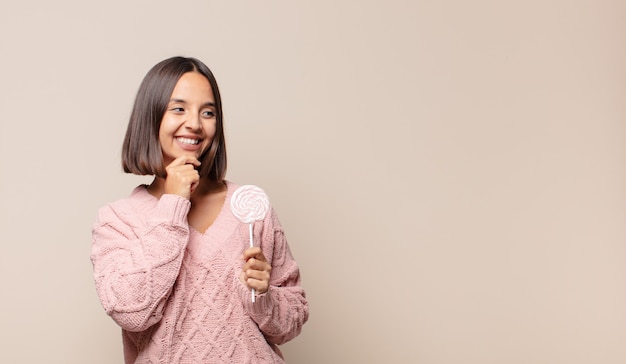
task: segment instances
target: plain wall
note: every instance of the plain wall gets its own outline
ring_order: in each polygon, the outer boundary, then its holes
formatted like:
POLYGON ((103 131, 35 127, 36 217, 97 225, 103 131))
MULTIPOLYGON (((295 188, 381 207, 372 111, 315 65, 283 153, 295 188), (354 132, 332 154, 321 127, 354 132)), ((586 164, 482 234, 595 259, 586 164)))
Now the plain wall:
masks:
POLYGON ((417 363, 440 364, 479 363, 626 363, 626 1, 463 1, 104 1, 3 1, 0 7, 0 205, 0 293, 0 363, 121 363, 121 332, 100 306, 94 287, 90 261, 91 227, 98 207, 127 195, 135 185, 151 180, 121 173, 120 148, 135 93, 148 68, 173 54, 200 57, 214 72, 222 90, 229 161, 228 180, 263 186, 277 210, 301 270, 312 313, 300 336, 282 347, 289 363, 417 363))

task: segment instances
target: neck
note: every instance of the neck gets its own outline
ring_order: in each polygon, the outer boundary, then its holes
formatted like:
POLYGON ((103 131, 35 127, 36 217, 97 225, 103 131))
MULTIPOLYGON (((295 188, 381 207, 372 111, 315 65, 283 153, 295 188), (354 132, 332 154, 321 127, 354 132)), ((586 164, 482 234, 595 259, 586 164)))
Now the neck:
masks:
POLYGON ((225 181, 212 181, 205 178, 201 178, 199 184, 191 196, 201 196, 217 192, 221 192, 225 189, 226 183, 225 181))

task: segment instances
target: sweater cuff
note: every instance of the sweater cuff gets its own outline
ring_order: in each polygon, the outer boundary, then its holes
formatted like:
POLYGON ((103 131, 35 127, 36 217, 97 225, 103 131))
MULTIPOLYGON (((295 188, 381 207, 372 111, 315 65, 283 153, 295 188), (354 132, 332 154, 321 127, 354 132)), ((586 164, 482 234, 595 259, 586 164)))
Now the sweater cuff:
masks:
POLYGON ((191 206, 191 202, 184 197, 172 194, 163 194, 160 198, 157 207, 157 216, 169 222, 173 225, 186 227, 188 225, 187 220, 187 216, 191 206))
POLYGON ((242 284, 239 284, 239 293, 245 310, 256 322, 258 317, 260 319, 272 314, 273 301, 271 295, 272 286, 271 285, 266 293, 260 294, 255 294, 255 302, 252 302, 252 295, 251 290, 242 284))

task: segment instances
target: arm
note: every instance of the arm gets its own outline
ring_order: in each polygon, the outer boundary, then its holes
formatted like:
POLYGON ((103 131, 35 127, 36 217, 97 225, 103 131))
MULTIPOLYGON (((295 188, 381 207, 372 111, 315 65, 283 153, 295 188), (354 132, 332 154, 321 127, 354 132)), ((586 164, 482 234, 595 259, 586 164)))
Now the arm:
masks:
POLYGON ((245 309, 264 334, 269 343, 280 345, 294 338, 301 332, 301 328, 308 319, 309 309, 304 290, 300 285, 300 276, 299 269, 290 251, 284 232, 272 210, 269 224, 265 224, 261 244, 263 256, 268 257, 268 261, 271 265, 271 273, 268 290, 256 297, 256 302, 251 303, 249 287, 241 285, 240 294, 245 309))
POLYGON ((189 238, 189 231, 186 218, 191 204, 187 199, 173 195, 163 195, 147 221, 143 221, 128 208, 115 208, 110 205, 101 209, 92 231, 93 242, 91 255, 97 292, 105 311, 123 328, 129 331, 142 331, 160 321, 165 302, 171 292, 182 262, 183 254, 189 238))

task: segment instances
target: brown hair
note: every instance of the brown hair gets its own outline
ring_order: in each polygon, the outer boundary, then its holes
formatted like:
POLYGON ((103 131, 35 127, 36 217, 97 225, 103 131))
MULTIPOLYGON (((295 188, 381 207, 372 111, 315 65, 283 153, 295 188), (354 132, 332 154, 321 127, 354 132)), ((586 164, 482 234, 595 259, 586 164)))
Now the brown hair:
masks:
POLYGON ((200 177, 206 177, 214 181, 222 181, 225 176, 227 164, 221 99, 217 83, 210 69, 200 61, 194 58, 174 57, 162 61, 149 70, 142 82, 138 91, 128 125, 123 144, 122 155, 122 164, 124 172, 142 175, 154 175, 160 177, 166 177, 159 137, 160 124, 165 113, 172 93, 180 77, 187 72, 198 72, 207 78, 211 86, 215 102, 216 122, 216 132, 209 148, 200 156, 201 166, 199 170, 200 177))

